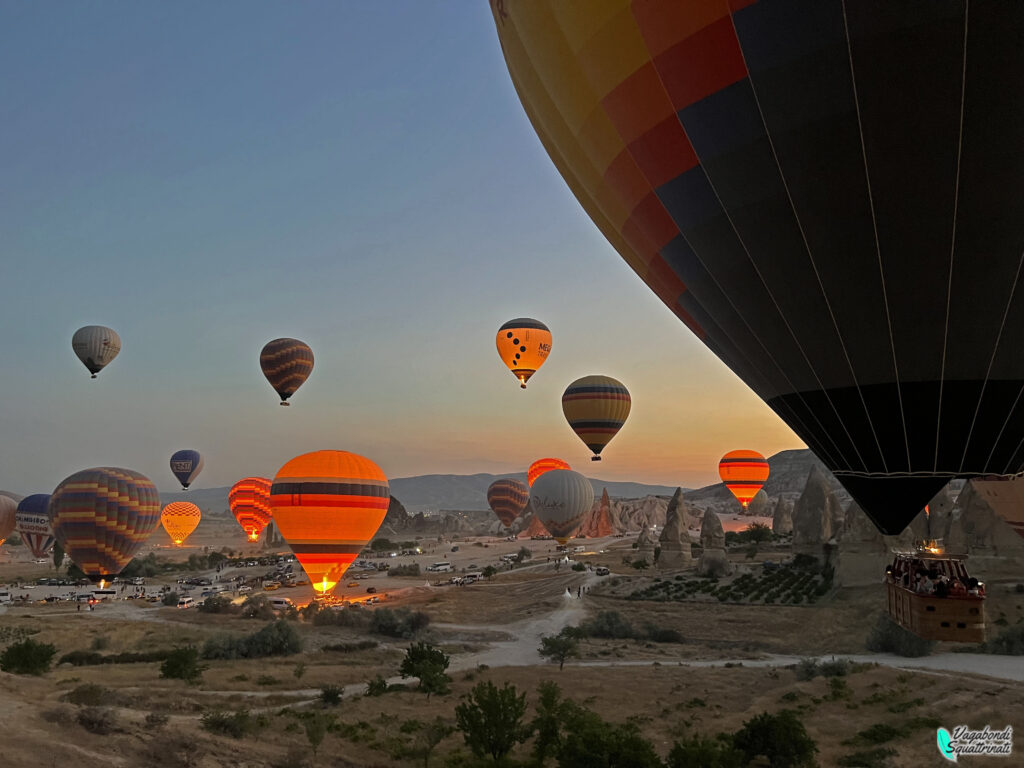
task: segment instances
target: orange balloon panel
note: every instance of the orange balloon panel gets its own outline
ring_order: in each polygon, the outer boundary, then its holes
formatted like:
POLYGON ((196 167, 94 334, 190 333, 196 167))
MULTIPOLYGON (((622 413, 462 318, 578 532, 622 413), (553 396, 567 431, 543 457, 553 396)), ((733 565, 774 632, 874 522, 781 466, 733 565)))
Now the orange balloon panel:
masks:
POLYGON ((333 589, 366 544, 376 533, 386 515, 390 499, 389 482, 382 470, 371 460, 347 451, 323 450, 298 456, 284 465, 274 479, 270 493, 270 502, 275 523, 302 566, 315 589, 322 593, 333 589))
POLYGON ((231 512, 245 532, 250 541, 257 541, 261 533, 271 520, 270 496, 271 480, 260 477, 247 477, 239 481, 230 489, 228 498, 231 512))
POLYGON ((175 545, 181 546, 188 537, 192 534, 199 524, 201 519, 201 510, 195 504, 187 502, 174 502, 165 506, 161 514, 161 523, 175 545))
POLYGON ((502 360, 519 380, 522 388, 526 389, 526 383, 548 358, 552 345, 552 335, 545 324, 531 318, 518 318, 507 322, 499 328, 496 338, 497 350, 502 360))
POLYGON ((738 450, 727 453, 720 461, 719 466, 720 478, 739 501, 743 507, 747 508, 751 500, 763 486, 769 476, 769 466, 764 456, 755 451, 747 450, 738 450))
POLYGON ((556 458, 542 458, 531 464, 528 470, 528 484, 532 487, 537 478, 549 471, 554 470, 570 470, 571 468, 569 464, 563 460, 556 458))

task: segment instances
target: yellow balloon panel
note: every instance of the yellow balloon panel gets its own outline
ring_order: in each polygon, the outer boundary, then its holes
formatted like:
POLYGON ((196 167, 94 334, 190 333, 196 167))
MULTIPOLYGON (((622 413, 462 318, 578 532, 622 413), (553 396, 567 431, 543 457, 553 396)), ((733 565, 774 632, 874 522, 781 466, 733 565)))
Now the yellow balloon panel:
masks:
POLYGON ((174 502, 165 506, 161 514, 161 524, 175 545, 181 546, 195 530, 201 521, 201 510, 195 504, 187 502, 174 502))

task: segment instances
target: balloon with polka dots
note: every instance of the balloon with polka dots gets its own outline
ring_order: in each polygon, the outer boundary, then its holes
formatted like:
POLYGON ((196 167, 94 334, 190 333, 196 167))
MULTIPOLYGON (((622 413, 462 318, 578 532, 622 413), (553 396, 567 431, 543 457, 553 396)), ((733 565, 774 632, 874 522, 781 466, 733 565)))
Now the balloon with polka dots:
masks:
POLYGON ((499 328, 496 339, 497 350, 501 359, 519 381, 521 388, 525 389, 528 381, 547 359, 552 347, 552 336, 547 326, 539 321, 531 318, 516 318, 505 323, 499 328))

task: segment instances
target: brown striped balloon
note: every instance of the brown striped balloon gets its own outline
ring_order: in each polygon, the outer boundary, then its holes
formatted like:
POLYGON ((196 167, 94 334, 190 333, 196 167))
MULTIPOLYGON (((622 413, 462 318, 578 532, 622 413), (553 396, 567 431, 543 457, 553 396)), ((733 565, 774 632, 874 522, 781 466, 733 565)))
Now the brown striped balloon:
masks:
POLYGON ((260 364, 264 375, 280 397, 282 406, 290 405, 287 401, 306 380, 312 372, 314 360, 311 348, 301 341, 290 338, 280 338, 268 342, 261 351, 260 364))
POLYGON ((503 526, 510 527, 525 508, 530 499, 530 488, 524 483, 518 480, 509 478, 504 478, 496 481, 490 485, 487 491, 488 504, 498 517, 503 526))

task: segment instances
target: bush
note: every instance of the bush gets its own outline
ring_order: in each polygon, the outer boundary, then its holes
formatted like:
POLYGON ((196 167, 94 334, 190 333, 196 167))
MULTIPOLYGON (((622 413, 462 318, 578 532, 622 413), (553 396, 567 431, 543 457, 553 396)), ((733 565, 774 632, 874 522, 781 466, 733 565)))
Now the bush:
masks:
POLYGON ((592 768, 596 766, 627 766, 631 768, 661 768, 663 764, 650 742, 644 739, 635 723, 615 724, 606 722, 595 713, 572 702, 566 702, 562 709, 565 728, 557 753, 559 768, 592 768))
POLYGON ((370 625, 370 632, 391 637, 407 639, 412 638, 415 634, 430 624, 430 616, 422 611, 413 611, 408 608, 389 609, 385 608, 379 608, 371 612, 370 625))
POLYGON ((617 611, 601 611, 593 618, 583 622, 575 629, 582 637, 591 637, 613 639, 625 639, 635 637, 635 632, 630 622, 617 611))
POLYGON ((207 665, 199 665, 199 651, 193 646, 187 646, 173 649, 162 664, 160 670, 160 678, 171 679, 180 679, 190 684, 195 684, 199 682, 207 665))
POLYGON ((214 595, 205 599, 203 603, 199 605, 197 610, 202 613, 219 614, 236 614, 241 612, 241 607, 234 605, 231 598, 223 596, 214 595))
POLYGON ((50 644, 42 643, 29 638, 9 645, 0 656, 0 670, 15 674, 41 675, 49 671, 52 660, 57 651, 56 647, 50 644))
POLYGON ((370 680, 367 685, 366 696, 379 696, 385 694, 388 689, 388 684, 386 680, 382 675, 379 674, 370 680))
POLYGON ((571 634, 564 631, 555 636, 540 636, 541 644, 538 650, 539 655, 551 662, 559 664, 559 670, 563 669, 565 661, 579 656, 579 641, 571 634))
POLYGON ((392 567, 387 572, 388 577, 408 577, 419 576, 421 572, 420 567, 418 563, 413 563, 409 564, 405 564, 392 567))
POLYGON ((103 686, 95 684, 84 684, 78 686, 64 695, 62 699, 72 704, 83 706, 99 706, 110 703, 114 693, 109 689, 103 686))
POLYGON ((445 672, 450 662, 450 657, 440 650, 426 643, 421 642, 409 646, 405 656, 400 665, 399 671, 402 677, 415 677, 419 679, 419 690, 427 694, 428 700, 430 695, 434 693, 440 694, 448 692, 448 685, 451 680, 445 672))
POLYGON ((477 757, 491 757, 495 763, 500 762, 517 744, 526 740, 530 734, 530 729, 522 723, 526 708, 525 694, 518 695, 515 687, 506 682, 500 689, 491 682, 476 684, 464 701, 455 708, 457 727, 463 734, 466 744, 477 757))
POLYGON ((840 768, 885 768, 890 765, 889 758, 897 753, 895 750, 886 748, 876 748, 876 749, 858 752, 843 756, 838 759, 837 764, 840 768))
POLYGON ((176 606, 179 600, 179 596, 177 592, 169 592, 165 593, 161 600, 162 606, 169 606, 173 607, 176 606))
POLYGON ((666 764, 667 768, 746 768, 743 753, 736 749, 728 740, 704 738, 699 734, 689 739, 684 739, 675 742, 667 758, 666 764))
POLYGON ((870 633, 866 645, 868 651, 890 653, 906 657, 919 657, 927 655, 931 652, 935 645, 934 641, 926 640, 921 638, 892 621, 887 615, 883 614, 879 618, 877 623, 870 633))
POLYGON ((208 712, 202 715, 200 724, 203 729, 214 734, 227 736, 237 739, 241 739, 257 732, 262 725, 261 718, 253 717, 248 710, 240 710, 233 713, 218 711, 208 712))
POLYGON ((207 659, 225 659, 262 658, 272 656, 291 655, 301 652, 302 646, 301 638, 293 625, 282 619, 268 624, 253 634, 242 637, 222 636, 210 639, 204 644, 202 656, 207 659))
POLYGON ((323 646, 322 651, 344 653, 351 653, 366 650, 375 649, 378 645, 377 641, 368 640, 351 643, 343 643, 327 645, 323 646))
POLYGON ((820 674, 820 670, 818 660, 811 658, 804 658, 798 663, 794 669, 797 680, 804 681, 812 680, 820 674))
POLYGON ((147 652, 126 652, 105 655, 95 652, 82 650, 69 652, 59 659, 58 664, 68 663, 74 666, 90 666, 106 664, 135 663, 151 663, 165 660, 173 651, 161 649, 147 652))
POLYGON ((585 564, 581 562, 574 562, 571 567, 571 570, 581 572, 586 570, 585 564))
POLYGON ((262 686, 268 686, 275 685, 279 684, 280 680, 272 676, 266 675, 261 675, 256 679, 255 684, 262 686))
POLYGON ((343 694, 343 688, 336 685, 330 684, 321 688, 319 698, 322 704, 326 706, 337 706, 341 701, 343 694))
POLYGON ((852 670, 852 665, 847 659, 833 659, 821 663, 820 670, 822 676, 829 678, 847 676, 852 670))
POLYGON ((91 733, 102 735, 106 735, 117 731, 117 721, 116 716, 111 710, 98 707, 86 707, 79 711, 76 718, 78 724, 91 733))
POLYGON ((145 723, 147 727, 158 730, 161 729, 167 725, 169 721, 169 716, 165 714, 156 712, 149 712, 145 718, 145 723))
POLYGON ((763 713, 744 723, 744 727, 733 735, 733 745, 743 753, 748 763, 760 754, 767 757, 772 768, 812 768, 815 764, 814 756, 817 751, 817 747, 794 712, 790 710, 783 710, 777 714, 763 713))
POLYGON ((857 733, 857 739, 864 743, 873 744, 880 744, 901 737, 904 733, 904 729, 888 723, 877 723, 857 733))
POLYGON ((100 635, 93 638, 93 639, 90 645, 91 650, 97 651, 109 649, 110 642, 110 638, 104 635, 100 635))
POLYGON ((985 653, 1017 656, 1024 655, 1024 624, 1018 624, 1003 630, 994 638, 983 644, 982 649, 985 653))
POLYGON ((275 617, 275 612, 267 597, 263 595, 254 595, 245 600, 241 607, 240 611, 242 618, 250 618, 264 620, 273 620, 275 617))

